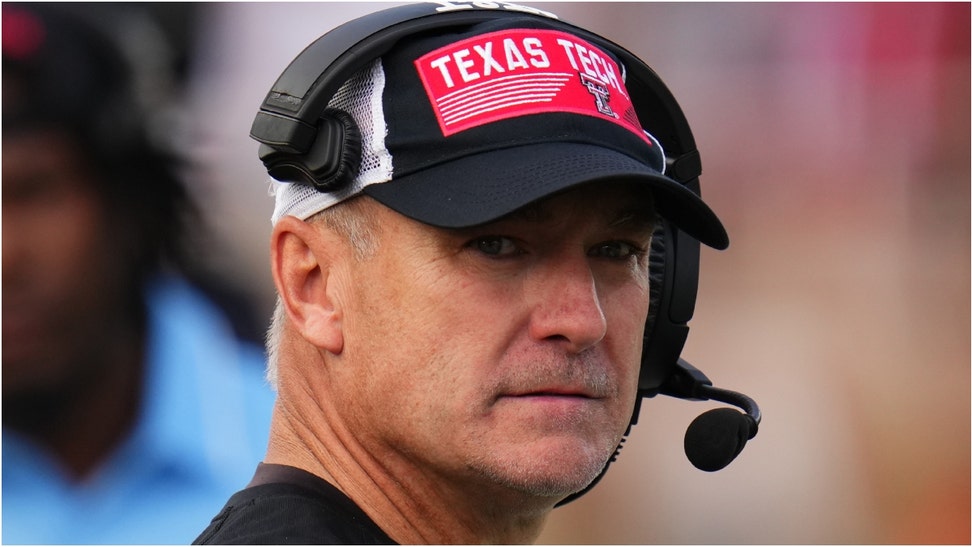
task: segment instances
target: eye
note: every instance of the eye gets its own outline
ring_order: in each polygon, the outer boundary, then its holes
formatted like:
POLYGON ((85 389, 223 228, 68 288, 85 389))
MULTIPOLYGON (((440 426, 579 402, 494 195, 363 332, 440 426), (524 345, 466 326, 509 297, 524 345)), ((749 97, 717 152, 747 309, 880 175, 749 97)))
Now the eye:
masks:
POLYGON ((590 256, 605 258, 615 260, 625 260, 642 256, 644 254, 644 250, 630 243, 622 241, 610 241, 595 245, 589 252, 590 256))
POLYGON ((521 253, 520 247, 510 238, 502 236, 483 236, 475 239, 469 242, 468 246, 486 255, 496 257, 504 257, 521 253))

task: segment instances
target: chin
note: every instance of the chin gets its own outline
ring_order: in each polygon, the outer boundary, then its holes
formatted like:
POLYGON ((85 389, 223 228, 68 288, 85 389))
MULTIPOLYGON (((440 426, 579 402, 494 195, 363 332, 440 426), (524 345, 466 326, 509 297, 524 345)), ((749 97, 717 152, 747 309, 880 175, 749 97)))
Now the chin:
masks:
POLYGON ((580 442, 571 438, 552 438, 534 442, 527 446, 507 451, 501 454, 494 451, 471 466, 496 484, 521 493, 536 497, 561 499, 586 487, 600 474, 617 447, 617 442, 580 442))

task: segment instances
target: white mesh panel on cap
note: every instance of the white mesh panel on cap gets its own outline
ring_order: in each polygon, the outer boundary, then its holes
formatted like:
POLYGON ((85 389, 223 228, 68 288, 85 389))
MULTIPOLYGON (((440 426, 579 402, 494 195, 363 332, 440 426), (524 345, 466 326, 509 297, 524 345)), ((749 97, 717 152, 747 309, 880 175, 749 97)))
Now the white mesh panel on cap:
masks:
POLYGON ((357 73, 341 86, 327 106, 340 109, 350 114, 358 125, 361 135, 362 156, 358 176, 346 187, 330 193, 320 192, 311 186, 293 183, 282 183, 272 179, 270 193, 275 196, 275 208, 271 219, 273 224, 284 216, 290 215, 305 219, 359 193, 367 185, 390 181, 392 174, 392 158, 385 146, 386 128, 382 104, 382 95, 385 85, 385 74, 379 58, 357 73))

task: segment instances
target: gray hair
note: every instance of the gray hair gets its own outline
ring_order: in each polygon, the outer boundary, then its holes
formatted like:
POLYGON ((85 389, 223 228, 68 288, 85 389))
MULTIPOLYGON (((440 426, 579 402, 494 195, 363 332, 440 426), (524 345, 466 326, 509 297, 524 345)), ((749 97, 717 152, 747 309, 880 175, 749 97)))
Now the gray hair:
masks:
MULTIPOLYGON (((348 201, 321 211, 306 220, 317 227, 322 226, 337 233, 346 240, 352 251, 356 260, 364 260, 374 255, 377 249, 378 240, 376 226, 372 207, 378 205, 367 197, 359 196, 348 201)), ((284 331, 288 322, 287 313, 278 293, 271 322, 266 335, 267 368, 266 377, 271 386, 276 390, 278 383, 280 351, 284 331)))

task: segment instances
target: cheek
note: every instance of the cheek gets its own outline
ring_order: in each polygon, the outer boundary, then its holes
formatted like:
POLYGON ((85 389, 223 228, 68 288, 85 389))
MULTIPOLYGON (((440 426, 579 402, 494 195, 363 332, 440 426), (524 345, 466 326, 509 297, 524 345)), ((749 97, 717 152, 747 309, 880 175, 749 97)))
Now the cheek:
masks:
POLYGON ((464 391, 472 384, 475 367, 468 363, 477 349, 468 346, 480 337, 478 329, 482 321, 474 307, 456 291, 460 285, 446 286, 442 277, 431 272, 399 265, 380 265, 376 270, 363 271, 355 278, 375 280, 369 287, 358 284, 344 320, 345 344, 342 358, 352 370, 346 371, 356 384, 359 400, 347 404, 367 406, 361 413, 383 416, 391 423, 404 423, 408 429, 431 427, 464 408, 455 400, 469 397, 464 391), (403 277, 374 277, 384 272, 406 272, 403 277))
POLYGON ((40 208, 5 209, 3 223, 4 254, 3 315, 4 390, 13 392, 20 386, 47 386, 73 378, 73 368, 80 359, 89 359, 111 345, 120 325, 129 323, 122 295, 120 274, 125 268, 112 253, 112 241, 96 200, 90 197, 69 193, 53 198, 40 208))
POLYGON ((5 283, 4 289, 25 290, 25 297, 38 299, 37 305, 48 308, 46 314, 64 313, 69 309, 89 309, 93 303, 117 290, 118 280, 114 273, 122 269, 112 251, 111 239, 102 208, 94 197, 82 192, 76 192, 51 199, 47 205, 13 215, 13 226, 4 218, 4 245, 10 244, 16 250, 4 255, 4 269, 10 268, 12 283, 5 283), (16 243, 7 238, 16 238, 16 243))
POLYGON ((609 330, 608 344, 616 362, 631 365, 619 367, 629 376, 633 377, 632 381, 636 384, 640 366, 645 323, 647 318, 649 297, 647 286, 632 285, 611 295, 604 304, 609 330))
POLYGON ((405 455, 408 461, 424 461, 439 467, 449 467, 455 464, 453 455, 461 435, 468 427, 482 402, 474 389, 477 384, 470 352, 459 343, 454 324, 436 322, 429 317, 437 314, 412 308, 412 313, 402 313, 408 306, 395 306, 395 310, 386 310, 367 324, 375 336, 358 344, 348 344, 349 359, 347 364, 355 369, 344 381, 355 382, 354 386, 342 389, 341 402, 346 418, 363 443, 388 462, 398 461, 398 455, 405 455))

